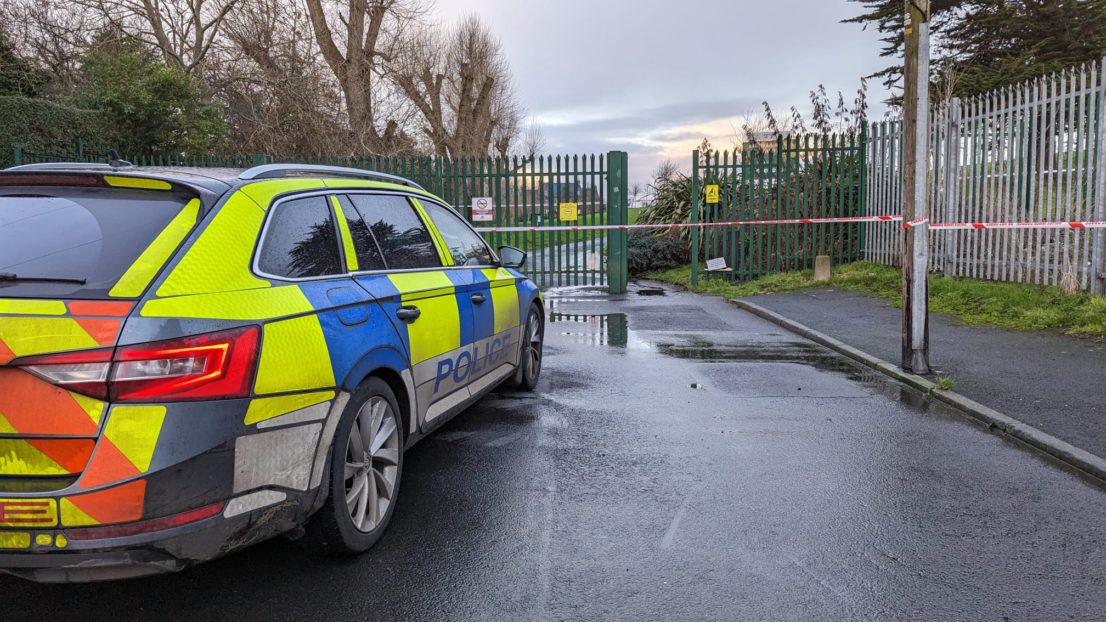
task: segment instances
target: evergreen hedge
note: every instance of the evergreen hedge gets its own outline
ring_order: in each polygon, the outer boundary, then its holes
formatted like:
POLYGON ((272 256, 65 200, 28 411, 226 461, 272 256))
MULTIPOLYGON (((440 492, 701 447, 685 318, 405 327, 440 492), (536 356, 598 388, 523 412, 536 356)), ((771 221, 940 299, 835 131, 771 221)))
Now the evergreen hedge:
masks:
POLYGON ((52 158, 76 157, 78 142, 97 143, 110 136, 110 129, 105 115, 101 111, 77 109, 43 99, 14 96, 0 96, 0 166, 7 167, 13 164, 13 151, 16 146, 21 146, 24 154, 24 162, 52 158))

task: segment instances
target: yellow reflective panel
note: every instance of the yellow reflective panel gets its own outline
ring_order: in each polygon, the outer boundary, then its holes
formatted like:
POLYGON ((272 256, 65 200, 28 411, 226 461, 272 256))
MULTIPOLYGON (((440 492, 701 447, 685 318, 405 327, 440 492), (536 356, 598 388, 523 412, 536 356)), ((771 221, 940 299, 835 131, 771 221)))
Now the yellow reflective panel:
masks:
POLYGON ((244 187, 239 191, 253 199, 265 212, 269 209, 274 199, 280 195, 290 192, 326 188, 325 184, 320 179, 304 178, 293 178, 291 179, 281 179, 257 181, 244 187))
POLYGON ((330 199, 335 212, 340 232, 348 270, 352 272, 359 271, 359 262, 351 233, 349 229, 348 223, 340 202, 336 196, 331 196, 330 199))
POLYGON ((176 249, 195 225, 199 214, 200 203, 199 199, 192 199, 144 251, 109 292, 109 296, 134 298, 142 294, 176 249))
POLYGON ((17 431, 4 416, 3 412, 0 412, 0 434, 17 434, 17 431))
POLYGON ((495 334, 511 329, 520 324, 519 297, 516 285, 516 278, 506 269, 482 269, 483 274, 490 282, 491 291, 494 308, 495 334))
POLYGON ((255 392, 259 394, 283 393, 335 387, 335 381, 328 347, 317 317, 310 315, 297 318, 269 323, 263 327, 263 344, 255 384, 255 392))
POLYGON ((27 315, 67 315, 67 310, 63 301, 44 300, 17 299, 0 299, 0 314, 27 315))
POLYGON ((0 532, 0 549, 26 549, 30 547, 31 541, 31 536, 29 533, 15 532, 0 532))
POLYGON ((108 176, 104 176, 105 182, 114 187, 134 188, 138 189, 161 190, 170 190, 172 187, 170 183, 162 180, 134 177, 108 176))
POLYGON ((167 411, 166 406, 114 406, 110 412, 103 436, 111 441, 122 454, 141 472, 148 471, 167 411))
POLYGON ((57 526, 58 512, 57 505, 53 499, 31 498, 16 499, 8 498, 0 498, 0 527, 17 527, 28 528, 28 519, 35 520, 35 527, 46 528, 57 526))
POLYGON ((158 288, 157 295, 162 297, 271 287, 269 281, 257 278, 250 271, 254 247, 264 218, 264 212, 247 196, 239 192, 229 198, 200 236, 169 274, 163 284, 158 288))
POLYGON ((437 293, 444 293, 444 290, 454 290, 454 285, 445 272, 441 270, 404 273, 395 273, 387 276, 398 292, 405 295, 424 292, 437 293))
POLYGON ((60 510, 62 522, 66 526, 88 526, 101 524, 100 522, 86 513, 67 498, 60 499, 60 510))
POLYGON ((458 306, 454 293, 455 287, 445 272, 438 271, 390 274, 388 278, 400 293, 402 302, 417 304, 421 312, 419 319, 407 325, 412 363, 418 363, 460 347, 460 318, 458 306))
POLYGON ((44 318, 26 317, 12 318, 0 318, 0 340, 17 357, 48 353, 100 347, 100 345, 87 331, 74 320, 69 318, 44 318))
POLYGON ((251 425, 333 400, 336 395, 332 390, 323 392, 305 393, 257 399, 252 400, 248 408, 245 420, 245 425, 251 425))
POLYGON ((60 465, 24 440, 0 439, 0 475, 9 476, 58 476, 70 474, 69 470, 60 465))
MULTIPOLYGON (((75 393, 69 392, 70 397, 86 412, 91 420, 98 426, 106 406, 106 403, 96 399, 75 393)), ((0 431, 2 431, 2 422, 0 422, 0 431)))
POLYGON ((157 299, 151 300, 144 304, 141 311, 142 317, 161 317, 236 320, 261 320, 300 314, 314 311, 311 304, 296 284, 272 288, 236 291, 157 299))
POLYGON ((430 193, 407 185, 372 181, 341 178, 343 179, 327 179, 323 180, 324 184, 329 188, 336 189, 346 188, 353 189, 369 189, 392 190, 433 198, 437 200, 441 200, 430 193))
MULTIPOLYGON (((407 326, 410 348, 411 362, 415 364, 454 350, 461 347, 460 336, 460 320, 457 300, 453 294, 417 299, 417 305, 421 311, 419 319, 407 326)), ((409 302, 405 296, 403 302, 409 302)))
POLYGON ((52 535, 48 534, 38 534, 35 538, 35 543, 39 546, 49 546, 53 544, 54 540, 52 535))

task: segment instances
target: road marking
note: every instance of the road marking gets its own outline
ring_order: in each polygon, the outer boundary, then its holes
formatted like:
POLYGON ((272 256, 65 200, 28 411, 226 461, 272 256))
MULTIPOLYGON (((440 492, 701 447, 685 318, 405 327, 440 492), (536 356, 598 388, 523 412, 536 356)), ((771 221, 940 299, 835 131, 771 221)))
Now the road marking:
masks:
POLYGON ((690 501, 691 493, 689 492, 673 519, 661 542, 661 549, 669 549, 672 545, 680 524, 686 511, 690 501))

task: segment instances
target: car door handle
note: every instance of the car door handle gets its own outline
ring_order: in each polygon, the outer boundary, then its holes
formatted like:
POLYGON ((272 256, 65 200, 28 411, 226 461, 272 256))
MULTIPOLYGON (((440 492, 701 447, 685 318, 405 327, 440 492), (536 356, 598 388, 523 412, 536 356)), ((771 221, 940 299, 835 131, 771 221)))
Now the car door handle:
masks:
POLYGON ((481 304, 485 302, 487 298, 483 294, 479 293, 473 293, 471 297, 472 302, 476 304, 481 304))
POLYGON ((402 306, 396 312, 396 317, 400 320, 409 323, 413 322, 419 318, 421 314, 421 310, 415 306, 402 306))

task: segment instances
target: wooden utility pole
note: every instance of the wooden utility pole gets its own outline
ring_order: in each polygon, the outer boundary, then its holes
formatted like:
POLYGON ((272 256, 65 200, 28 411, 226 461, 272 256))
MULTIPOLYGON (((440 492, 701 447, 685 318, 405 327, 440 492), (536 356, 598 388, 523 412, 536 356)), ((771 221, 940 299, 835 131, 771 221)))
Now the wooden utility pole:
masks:
MULTIPOLYGON (((929 34, 930 0, 905 0, 906 15, 905 38, 903 118, 904 146, 904 198, 903 213, 904 225, 927 217, 928 130, 929 112, 929 34)), ((923 375, 930 373, 929 358, 928 267, 927 223, 904 228, 903 265, 902 369, 923 375)))

